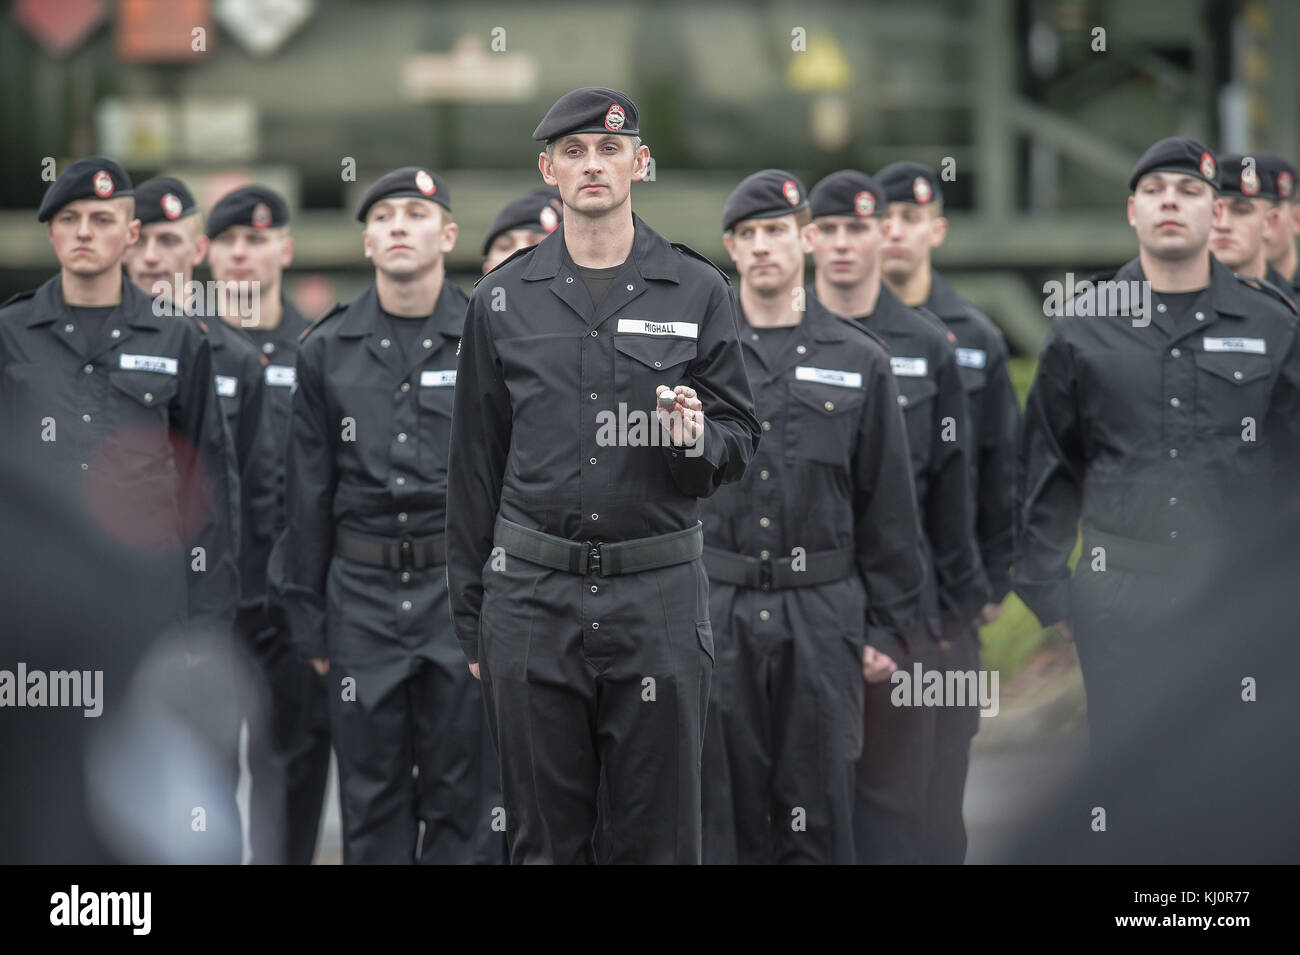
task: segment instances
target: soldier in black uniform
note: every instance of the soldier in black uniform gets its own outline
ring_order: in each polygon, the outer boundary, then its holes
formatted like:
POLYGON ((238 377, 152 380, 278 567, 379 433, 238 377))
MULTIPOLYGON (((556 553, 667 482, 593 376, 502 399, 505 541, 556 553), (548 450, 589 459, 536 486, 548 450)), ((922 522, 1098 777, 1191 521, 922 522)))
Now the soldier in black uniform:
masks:
POLYGON ((482 270, 485 275, 517 251, 535 245, 558 227, 562 206, 559 191, 551 187, 541 187, 507 204, 494 219, 483 242, 482 253, 485 257, 482 270))
MULTIPOLYGON (((748 177, 732 192, 723 210, 724 243, 740 274, 740 335, 764 437, 743 480, 725 487, 704 503, 705 561, 710 580, 710 610, 717 660, 704 763, 706 862, 758 863, 851 863, 853 859, 853 778, 862 743, 864 650, 868 643, 891 654, 915 623, 922 581, 919 530, 904 421, 887 351, 861 324, 842 321, 815 303, 805 310, 803 226, 809 221, 807 193, 797 178, 783 170, 765 170, 748 177), (718 838, 719 787, 729 785, 735 851, 718 838)), ((884 195, 873 191, 858 206, 863 217, 883 213, 884 195)))
POLYGON ((1213 256, 1232 271, 1242 276, 1268 282, 1288 297, 1293 297, 1291 284, 1269 263, 1266 240, 1290 234, 1289 218, 1277 192, 1276 176, 1266 165, 1263 169, 1254 154, 1227 153, 1219 156, 1220 196, 1223 200, 1213 223, 1209 246, 1213 256))
MULTIPOLYGON (((865 173, 844 169, 825 178, 812 189, 809 234, 816 267, 815 284, 808 293, 833 313, 863 323, 888 346, 906 423, 917 502, 920 511, 926 576, 921 607, 929 637, 913 640, 902 659, 887 651, 867 654, 866 673, 892 672, 894 666, 910 675, 918 663, 926 670, 952 667, 945 643, 954 639, 947 619, 972 620, 988 600, 988 590, 975 543, 969 459, 973 430, 951 333, 931 313, 906 307, 881 280, 881 220, 858 213, 865 195, 879 195, 879 186, 865 173)), ((879 681, 866 687, 864 748, 858 764, 855 823, 858 863, 923 862, 926 795, 934 763, 935 708, 897 706, 890 700, 896 685, 879 681)))
POLYGON ((381 177, 366 191, 356 214, 364 230, 365 255, 375 263, 376 281, 348 305, 334 308, 304 335, 299 352, 287 466, 287 526, 273 556, 273 584, 284 603, 295 643, 328 679, 333 738, 339 766, 345 863, 478 863, 503 861, 504 848, 492 755, 479 685, 465 669, 451 625, 445 564, 446 475, 456 357, 465 315, 466 295, 445 278, 444 258, 458 237, 447 184, 425 168, 404 166, 381 177))
MULTIPOLYGON (((939 317, 955 339, 957 361, 972 418, 971 479, 975 502, 976 537, 990 597, 976 621, 946 615, 943 643, 948 667, 960 670, 980 669, 978 625, 994 622, 1011 587, 1010 576, 1014 537, 1014 486, 1019 410, 1007 367, 1008 351, 1001 332, 989 318, 957 294, 931 264, 932 250, 942 244, 947 232, 941 185, 933 170, 921 164, 907 161, 887 165, 874 177, 884 191, 889 205, 883 234, 882 273, 885 282, 907 306, 922 306, 939 317)), ((934 770, 927 789, 927 862, 961 864, 967 844, 962 809, 971 740, 979 727, 979 714, 973 707, 944 707, 937 710, 934 770)))
POLYGON ((1296 167, 1282 155, 1266 150, 1256 150, 1251 153, 1262 178, 1273 182, 1277 196, 1276 205, 1282 217, 1281 228, 1267 233, 1264 239, 1270 270, 1287 284, 1276 283, 1286 292, 1288 284, 1292 292, 1300 295, 1300 255, 1296 247, 1296 238, 1300 233, 1300 194, 1297 190, 1298 180, 1296 167))
MULTIPOLYGON (((251 342, 262 357, 267 409, 261 434, 271 494, 270 505, 248 561, 261 593, 265 593, 270 545, 285 527, 285 460, 298 341, 311 325, 283 295, 283 271, 293 259, 288 205, 278 192, 253 184, 231 191, 213 206, 205 232, 210 241, 209 259, 215 281, 233 290, 257 281, 256 311, 240 308, 254 300, 237 294, 217 296, 221 321, 231 332, 251 342)), ((281 859, 291 864, 310 864, 315 851, 329 767, 329 703, 322 676, 293 648, 286 623, 269 600, 249 601, 240 616, 238 629, 265 673, 269 734, 249 734, 248 760, 253 781, 251 838, 255 860, 281 859)))
POLYGON ((472 670, 481 674, 500 762, 512 862, 592 862, 601 775, 608 795, 603 831, 611 861, 699 863, 701 850, 700 752, 713 655, 697 501, 742 476, 760 435, 735 327, 728 281, 714 266, 684 246, 669 243, 632 213, 629 193, 648 168, 649 149, 640 145, 637 108, 624 92, 586 87, 561 96, 532 135, 547 145, 538 163, 547 185, 559 186, 565 207, 560 228, 481 279, 471 299, 458 371, 448 495, 449 575, 457 634, 472 670))
MULTIPOLYGON (((211 345, 195 323, 155 315, 153 301, 122 275, 121 256, 139 235, 132 184, 120 165, 98 156, 71 163, 47 192, 39 210, 62 270, 34 292, 20 293, 0 308, 0 411, 17 447, 11 450, 84 504, 101 530, 118 543, 138 552, 152 570, 151 601, 136 608, 136 625, 143 634, 171 634, 185 660, 181 678, 200 690, 229 674, 226 652, 239 596, 236 560, 238 479, 213 382, 211 345)), ((195 840, 201 831, 215 844, 238 844, 238 821, 212 802, 212 792, 199 792, 200 806, 187 791, 158 823, 163 841, 195 840)))
MULTIPOLYGON (((1086 689, 1093 755, 1105 764, 1122 749, 1144 702, 1168 680, 1169 662, 1199 652, 1195 643, 1165 623, 1214 582, 1209 568, 1276 519, 1281 495, 1292 496, 1300 409, 1300 354, 1294 311, 1284 298, 1266 285, 1235 276, 1208 253, 1211 225, 1217 211, 1218 163, 1207 147, 1187 137, 1158 141, 1139 161, 1130 178, 1129 221, 1137 233, 1140 254, 1107 280, 1134 283, 1128 314, 1064 315, 1053 319, 1026 408, 1020 455, 1015 589, 1038 618, 1076 639, 1086 689), (1082 518, 1083 546, 1073 578, 1066 564, 1082 518), (1153 308, 1132 308, 1133 296, 1144 289, 1153 308)), ((1223 693, 1240 693, 1242 673, 1225 673, 1223 693)))

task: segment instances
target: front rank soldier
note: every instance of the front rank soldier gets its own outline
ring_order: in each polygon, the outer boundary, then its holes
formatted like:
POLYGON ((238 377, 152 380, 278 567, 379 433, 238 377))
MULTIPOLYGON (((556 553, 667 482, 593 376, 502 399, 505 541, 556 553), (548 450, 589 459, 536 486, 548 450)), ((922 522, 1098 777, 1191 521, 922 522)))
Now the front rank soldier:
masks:
POLYGON ((1258 158, 1250 154, 1225 154, 1219 157, 1220 195, 1223 201, 1218 206, 1211 233, 1210 250, 1214 257, 1238 275, 1268 282, 1289 298, 1294 298, 1291 285, 1268 261, 1268 247, 1281 237, 1290 235, 1289 217, 1278 195, 1276 177, 1266 165, 1262 169, 1258 158))
MULTIPOLYGON (((207 661, 222 672, 239 597, 236 552, 238 529, 232 522, 239 489, 213 378, 211 344, 196 323, 155 314, 154 301, 123 276, 121 258, 139 234, 132 183, 118 163, 99 157, 74 161, 47 191, 38 212, 62 269, 36 291, 17 295, 0 309, 0 413, 19 447, 12 449, 54 483, 73 493, 108 537, 139 552, 153 571, 150 602, 135 608, 139 632, 171 637, 186 664, 185 681, 206 684, 193 664, 207 661)), ((188 796, 158 823, 163 841, 196 840, 194 800, 188 796)), ((238 819, 224 819, 219 806, 203 806, 210 843, 223 844, 232 823, 237 845, 238 819)))
POLYGON ((273 583, 286 610, 295 644, 328 678, 333 737, 338 760, 345 863, 480 863, 505 861, 498 792, 479 685, 466 669, 451 624, 445 562, 446 483, 452 400, 467 297, 445 275, 444 259, 458 238, 447 184, 424 167, 402 167, 382 176, 365 192, 358 210, 366 255, 375 265, 375 282, 350 303, 328 313, 305 335, 300 347, 287 464, 287 526, 273 559, 273 583))
MULTIPOLYGON (((1173 691, 1201 651, 1182 629, 1170 630, 1167 621, 1217 584, 1216 561, 1240 552, 1276 520, 1282 501, 1294 496, 1297 431, 1300 426, 1300 354, 1294 310, 1283 296, 1265 284, 1236 276, 1209 254, 1209 241, 1218 203, 1219 165, 1207 147, 1189 137, 1160 140, 1145 153, 1132 172, 1127 210, 1140 253, 1106 281, 1131 283, 1130 302, 1143 291, 1152 305, 1091 318, 1065 314, 1052 320, 1027 404, 1020 454, 1015 589, 1038 618, 1076 640, 1083 673, 1093 756, 1112 772, 1150 699, 1173 691), (1067 565, 1082 520, 1082 553, 1072 577, 1067 565)), ((1240 693, 1242 676, 1257 672, 1247 664, 1224 675, 1223 693, 1240 693)), ((1155 732, 1146 712, 1142 732, 1155 732)), ((1170 710, 1167 721, 1181 720, 1183 713, 1170 710)))
POLYGON ((862 197, 881 195, 880 187, 865 173, 845 169, 821 180, 810 194, 812 222, 807 228, 816 265, 815 285, 808 294, 835 314, 863 323, 888 346, 905 418, 917 504, 920 512, 926 578, 922 593, 922 612, 928 634, 910 642, 904 658, 868 647, 864 745, 857 776, 855 826, 858 863, 924 862, 927 791, 934 768, 935 708, 896 706, 890 699, 896 686, 886 681, 896 667, 912 675, 916 663, 926 670, 953 669, 952 641, 971 638, 951 621, 972 621, 988 600, 988 588, 975 544, 969 458, 973 429, 951 334, 931 313, 905 306, 881 279, 881 246, 884 203, 877 204, 872 215, 861 215, 862 197))
MULTIPOLYGON (((742 481, 720 489, 703 507, 710 603, 716 652, 715 693, 704 745, 706 862, 775 863, 852 863, 854 765, 861 751, 864 653, 868 643, 893 656, 916 620, 923 576, 918 523, 904 421, 887 351, 860 324, 843 321, 815 303, 804 312, 804 227, 809 219, 807 195, 799 179, 782 170, 765 170, 748 177, 732 192, 723 210, 724 243, 740 274, 741 339, 764 437, 742 481), (718 843, 717 812, 734 817, 734 834, 718 843), (716 790, 730 783, 729 807, 716 790)), ((884 195, 869 188, 854 208, 863 217, 883 208, 884 195)))
MULTIPOLYGON (((270 476, 272 500, 249 571, 265 591, 270 544, 284 529, 285 448, 287 444, 298 341, 311 325, 283 295, 283 272, 293 259, 288 203, 276 192, 258 184, 235 189, 216 202, 208 219, 209 261, 214 279, 232 293, 219 297, 221 323, 253 344, 263 357, 267 413, 262 426, 265 466, 270 476)), ((325 685, 317 671, 298 654, 274 601, 260 600, 247 605, 238 627, 266 675, 270 734, 249 734, 249 765, 253 779, 251 839, 255 859, 280 859, 291 864, 309 864, 314 856, 330 762, 329 707, 325 685)))
POLYGON ((550 187, 541 187, 507 204, 495 217, 484 240, 482 253, 485 257, 482 270, 485 275, 519 250, 536 244, 558 227, 562 204, 558 190, 550 187))
POLYGON ((481 674, 500 762, 512 862, 593 862, 593 836, 599 825, 611 862, 699 863, 701 853, 700 758, 713 655, 698 501, 742 476, 759 438, 725 275, 688 248, 669 243, 631 212, 630 187, 646 175, 650 151, 640 143, 637 106, 620 91, 588 87, 561 96, 532 135, 547 145, 538 162, 545 182, 560 189, 564 207, 561 225, 535 247, 521 251, 477 283, 467 314, 453 421, 448 496, 449 574, 457 634, 473 671, 481 674), (603 777, 606 812, 597 812, 603 777))
MULTIPOLYGON (((1019 410, 1007 367, 1008 351, 1000 331, 989 318, 960 296, 931 265, 931 254, 948 235, 941 186, 932 169, 915 162, 898 162, 881 169, 874 177, 886 194, 888 213, 883 227, 882 272, 884 281, 907 306, 921 306, 939 317, 955 339, 957 361, 971 416, 971 479, 975 502, 976 538, 990 595, 976 622, 947 614, 944 618, 947 668, 977 672, 980 666, 978 626, 995 621, 1009 589, 1014 538, 1014 487, 1019 410)), ((966 839, 962 809, 971 740, 979 728, 979 715, 974 707, 941 707, 936 713, 934 770, 927 788, 926 857, 928 862, 960 864, 965 857, 966 839)))

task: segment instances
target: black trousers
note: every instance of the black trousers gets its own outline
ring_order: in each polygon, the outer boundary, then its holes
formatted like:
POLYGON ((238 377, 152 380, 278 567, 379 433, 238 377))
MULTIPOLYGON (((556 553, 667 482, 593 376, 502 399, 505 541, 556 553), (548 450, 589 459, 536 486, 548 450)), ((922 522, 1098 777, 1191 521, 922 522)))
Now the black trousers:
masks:
POLYGON ((704 792, 705 862, 712 864, 845 864, 853 862, 853 809, 854 763, 861 751, 864 684, 862 673, 862 594, 857 581, 849 579, 828 584, 767 592, 712 581, 710 599, 717 663, 705 739, 704 792))
POLYGON ((699 864, 701 857, 700 761, 713 658, 713 641, 708 616, 708 583, 701 560, 633 574, 603 578, 565 573, 507 556, 502 570, 485 566, 479 656, 491 727, 499 755, 511 863, 595 863, 594 834, 601 827, 601 862, 699 864))
POLYGON ((334 746, 338 761, 345 864, 494 864, 504 862, 505 839, 502 803, 480 685, 470 673, 452 630, 443 565, 411 571, 404 581, 399 572, 335 558, 327 586, 329 671, 325 678, 334 746))
MULTIPOLYGON (((937 708, 935 714, 933 759, 926 790, 925 844, 924 861, 933 864, 963 864, 966 855, 967 839, 963 816, 963 801, 972 739, 978 731, 980 720, 978 698, 963 706, 945 706, 937 708)), ((955 618, 945 618, 942 642, 936 650, 936 657, 943 670, 973 672, 977 678, 980 669, 979 636, 974 624, 955 618)))

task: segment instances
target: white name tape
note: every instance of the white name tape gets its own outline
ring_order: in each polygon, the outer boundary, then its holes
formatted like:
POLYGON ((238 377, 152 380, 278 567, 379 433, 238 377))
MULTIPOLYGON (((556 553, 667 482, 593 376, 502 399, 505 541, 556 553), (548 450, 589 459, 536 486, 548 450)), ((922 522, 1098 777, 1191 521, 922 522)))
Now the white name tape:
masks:
POLYGON ((626 319, 620 319, 616 329, 620 333, 629 333, 689 338, 698 339, 698 325, 694 323, 677 321, 671 322, 655 322, 646 320, 626 319))
POLYGON ((293 387, 296 382, 296 368, 292 366, 271 364, 266 366, 265 373, 265 382, 267 386, 284 387, 293 387))
POLYGON ((985 351, 980 349, 964 348, 956 348, 957 361, 960 366, 982 369, 986 367, 987 355, 985 351))
POLYGON ((824 369, 807 366, 796 366, 795 372, 797 380, 814 382, 848 388, 862 388, 861 374, 857 372, 824 369))
POLYGON ((1235 352, 1261 354, 1266 354, 1266 343, 1265 339, 1235 337, 1231 338, 1218 338, 1204 337, 1203 342, 1203 347, 1206 352, 1235 352))
POLYGON ((216 384, 216 391, 219 396, 230 397, 236 397, 238 381, 235 377, 219 375, 213 376, 216 384))
POLYGON ((455 385, 457 372, 454 368, 446 370, 426 370, 421 372, 420 383, 422 387, 450 387, 455 385))
POLYGON ((900 357, 891 357, 891 368, 896 376, 917 377, 925 377, 928 372, 928 363, 926 358, 900 357))
POLYGON ((178 359, 162 356, 120 354, 120 368, 130 370, 139 370, 155 372, 172 375, 178 375, 178 359))

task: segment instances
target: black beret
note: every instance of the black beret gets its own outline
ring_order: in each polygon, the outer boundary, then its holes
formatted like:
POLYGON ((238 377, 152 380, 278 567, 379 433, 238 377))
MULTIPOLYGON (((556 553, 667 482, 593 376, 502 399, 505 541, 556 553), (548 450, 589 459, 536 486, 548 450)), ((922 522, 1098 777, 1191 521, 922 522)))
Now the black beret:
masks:
POLYGON ((920 205, 927 205, 933 202, 942 202, 943 196, 939 182, 932 169, 920 163, 909 161, 903 161, 890 164, 878 171, 873 178, 883 191, 887 202, 905 202, 920 205))
POLYGON ((162 221, 174 221, 195 214, 198 210, 197 202, 185 184, 178 179, 167 177, 154 177, 138 185, 135 190, 135 216, 145 225, 162 221))
POLYGON ((532 139, 540 141, 549 141, 566 134, 607 132, 628 135, 639 135, 639 114, 635 103, 624 92, 600 87, 584 87, 565 94, 553 105, 535 130, 532 139))
POLYGON ((802 182, 792 174, 784 170, 766 169, 748 176, 735 188, 726 201, 722 216, 724 233, 743 220, 776 217, 791 214, 807 207, 808 197, 802 182))
POLYGON ((444 181, 435 173, 423 167, 409 166, 396 169, 382 176, 367 189, 357 209, 356 218, 364 223, 371 207, 380 200, 397 197, 410 197, 426 199, 441 205, 450 212, 452 208, 449 189, 444 181))
POLYGON ((1173 137, 1160 140, 1148 149, 1139 160, 1130 177, 1129 189, 1134 190, 1140 178, 1148 173, 1162 171, 1181 173, 1201 178, 1217 190, 1220 185, 1219 164, 1209 148, 1197 140, 1187 137, 1173 137))
POLYGON ((514 229, 527 229, 549 234, 558 226, 562 209, 559 190, 552 187, 540 187, 506 205, 493 220, 483 243, 482 254, 486 256, 494 240, 501 234, 514 229))
POLYGON ((132 182, 121 166, 106 157, 91 157, 77 160, 68 165, 47 190, 40 205, 37 218, 39 222, 49 221, 58 211, 71 202, 86 199, 108 199, 134 195, 132 182))
POLYGON ((209 216, 205 231, 208 238, 214 238, 232 226, 250 226, 256 229, 280 227, 289 224, 289 211, 287 203, 279 194, 264 186, 248 185, 234 190, 226 195, 214 205, 209 216))
POLYGON ((1228 195, 1275 200, 1280 198, 1277 189, 1276 176, 1271 170, 1261 167, 1257 158, 1252 154, 1230 153, 1220 155, 1221 192, 1228 195))
POLYGON ((1283 156, 1267 150, 1258 150, 1251 153, 1256 159, 1257 168, 1267 177, 1271 177, 1276 187, 1277 198, 1292 201, 1296 200, 1297 172, 1296 167, 1283 156))
POLYGON ((825 216, 855 216, 863 217, 884 216, 886 212, 886 194, 875 179, 858 170, 840 170, 826 176, 817 183, 810 195, 811 214, 814 219, 825 216))

